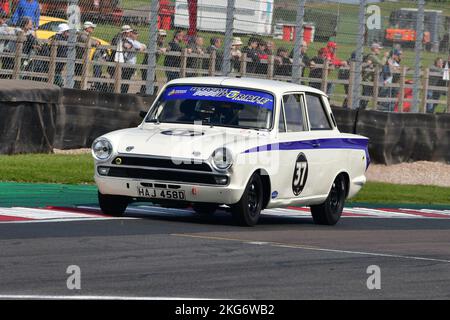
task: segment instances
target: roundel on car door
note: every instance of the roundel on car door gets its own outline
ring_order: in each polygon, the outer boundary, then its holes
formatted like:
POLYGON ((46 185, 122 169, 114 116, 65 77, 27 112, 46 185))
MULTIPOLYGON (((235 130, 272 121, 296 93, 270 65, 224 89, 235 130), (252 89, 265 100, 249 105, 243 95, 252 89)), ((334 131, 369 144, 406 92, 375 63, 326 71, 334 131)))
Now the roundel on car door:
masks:
POLYGON ((295 164, 295 165, 292 184, 292 189, 295 196, 298 196, 303 190, 307 180, 308 172, 308 162, 306 156, 302 153, 300 153, 297 157, 295 164))

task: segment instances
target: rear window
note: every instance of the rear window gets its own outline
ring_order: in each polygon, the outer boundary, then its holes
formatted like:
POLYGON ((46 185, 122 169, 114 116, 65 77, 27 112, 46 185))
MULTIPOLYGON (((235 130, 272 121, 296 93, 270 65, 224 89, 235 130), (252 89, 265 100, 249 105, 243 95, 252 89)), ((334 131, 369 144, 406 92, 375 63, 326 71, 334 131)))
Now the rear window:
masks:
POLYGON ((325 109, 320 96, 307 93, 305 94, 307 107, 310 122, 310 126, 311 130, 327 130, 331 129, 331 125, 326 114, 325 109))

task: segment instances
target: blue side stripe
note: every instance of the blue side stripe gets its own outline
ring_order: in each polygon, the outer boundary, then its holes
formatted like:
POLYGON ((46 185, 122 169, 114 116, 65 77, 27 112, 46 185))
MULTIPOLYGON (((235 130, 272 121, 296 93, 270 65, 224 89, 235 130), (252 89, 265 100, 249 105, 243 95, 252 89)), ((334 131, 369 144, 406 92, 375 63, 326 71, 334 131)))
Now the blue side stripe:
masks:
POLYGON ((280 150, 284 151, 291 150, 319 149, 349 149, 364 150, 366 157, 366 168, 368 168, 370 161, 370 156, 368 152, 368 139, 342 138, 329 138, 325 139, 318 139, 306 140, 283 142, 264 145, 249 149, 242 153, 251 153, 269 151, 275 151, 280 150), (314 145, 320 144, 321 145, 318 147, 314 145))

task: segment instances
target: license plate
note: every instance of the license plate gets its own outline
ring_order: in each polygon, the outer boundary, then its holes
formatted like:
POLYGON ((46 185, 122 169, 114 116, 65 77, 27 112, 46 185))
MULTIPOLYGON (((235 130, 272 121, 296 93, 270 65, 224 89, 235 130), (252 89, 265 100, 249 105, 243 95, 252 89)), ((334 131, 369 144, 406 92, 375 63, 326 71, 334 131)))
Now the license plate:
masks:
POLYGON ((160 199, 181 200, 185 200, 185 191, 181 190, 160 189, 152 188, 146 188, 138 187, 138 196, 140 197, 149 198, 160 199))

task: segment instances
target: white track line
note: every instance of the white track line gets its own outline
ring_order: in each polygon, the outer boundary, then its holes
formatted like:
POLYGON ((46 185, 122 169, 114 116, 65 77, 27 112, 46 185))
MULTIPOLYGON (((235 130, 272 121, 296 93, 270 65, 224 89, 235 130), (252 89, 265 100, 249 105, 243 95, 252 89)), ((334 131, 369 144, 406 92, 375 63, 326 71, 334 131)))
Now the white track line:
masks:
POLYGON ((223 241, 232 241, 239 242, 247 244, 258 245, 296 249, 327 252, 341 253, 370 256, 385 257, 403 259, 414 260, 429 261, 446 263, 450 264, 450 260, 421 257, 391 254, 368 252, 347 250, 331 249, 309 246, 293 244, 286 243, 282 243, 267 241, 269 242, 264 242, 253 240, 245 240, 233 238, 216 237, 212 236, 206 236, 191 234, 171 234, 172 236, 203 239, 223 241))
POLYGON ((136 219, 138 218, 128 217, 111 217, 99 218, 94 217, 90 218, 91 217, 87 217, 85 218, 75 218, 51 219, 41 220, 43 219, 33 220, 29 220, 7 221, 0 221, 0 224, 15 224, 19 223, 23 224, 30 223, 43 223, 62 222, 66 222, 87 221, 94 221, 115 220, 129 220, 136 219))
POLYGON ((148 297, 120 296, 111 296, 89 295, 72 295, 74 296, 66 295, 4 295, 0 294, 0 299, 4 300, 7 299, 35 300, 211 300, 209 299, 202 298, 182 297, 148 297))

